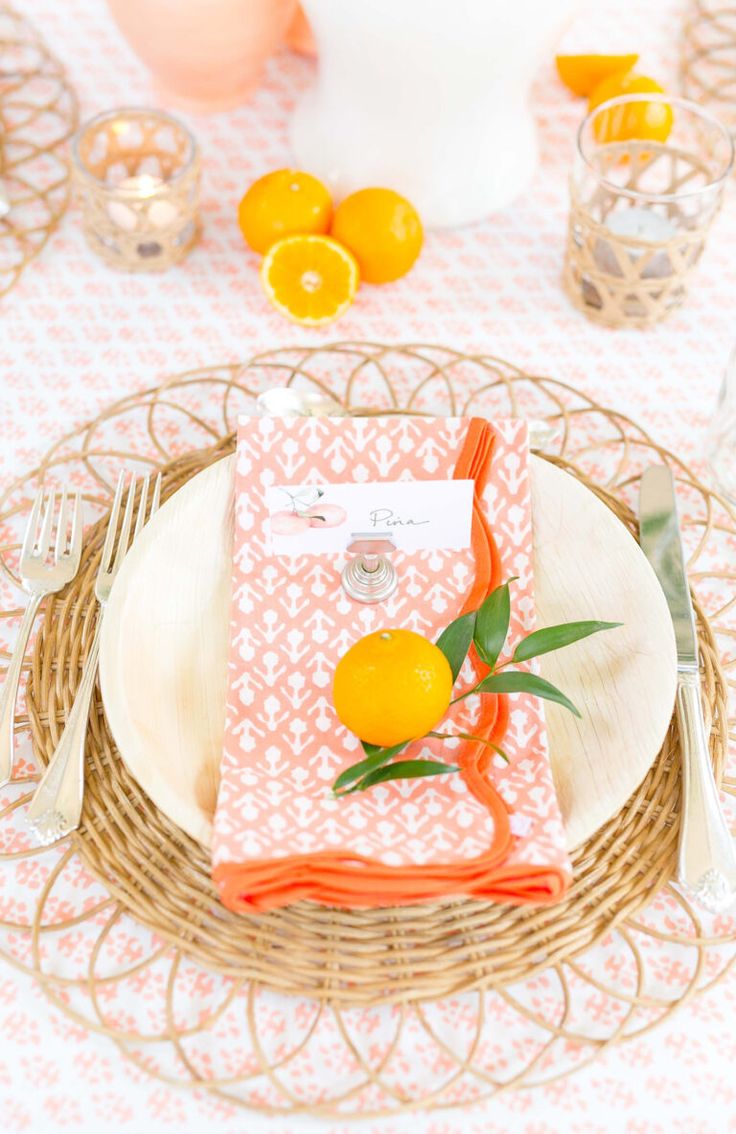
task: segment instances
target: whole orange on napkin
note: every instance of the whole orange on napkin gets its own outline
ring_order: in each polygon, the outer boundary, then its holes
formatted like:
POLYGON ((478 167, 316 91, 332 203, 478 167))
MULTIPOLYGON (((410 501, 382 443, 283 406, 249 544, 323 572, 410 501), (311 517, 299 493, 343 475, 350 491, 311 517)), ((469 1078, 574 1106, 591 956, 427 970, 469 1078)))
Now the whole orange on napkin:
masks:
MULTIPOLYGON (((543 709, 531 696, 470 698, 451 712, 464 730, 503 743, 508 766, 484 744, 459 741, 450 754, 462 774, 385 784, 346 798, 335 798, 329 789, 341 771, 361 757, 357 739, 338 720, 330 694, 336 663, 351 645, 370 631, 387 626, 411 629, 434 641, 447 622, 478 605, 503 578, 518 576, 510 642, 534 629, 532 537, 526 428, 522 422, 400 416, 379 418, 245 418, 239 424, 235 492, 234 580, 225 747, 213 842, 213 877, 224 904, 235 910, 267 910, 305 898, 344 908, 406 904, 460 895, 517 903, 554 901, 563 894, 569 879, 569 862, 549 765, 543 709), (384 602, 368 606, 351 600, 341 587, 340 574, 348 551, 326 554, 276 555, 270 531, 269 495, 274 486, 324 485, 326 501, 330 484, 442 480, 473 481, 472 539, 463 549, 398 550, 392 557, 399 576, 399 588, 384 602)), ((447 742, 422 740, 406 751, 418 754, 426 744, 448 758, 447 742)))

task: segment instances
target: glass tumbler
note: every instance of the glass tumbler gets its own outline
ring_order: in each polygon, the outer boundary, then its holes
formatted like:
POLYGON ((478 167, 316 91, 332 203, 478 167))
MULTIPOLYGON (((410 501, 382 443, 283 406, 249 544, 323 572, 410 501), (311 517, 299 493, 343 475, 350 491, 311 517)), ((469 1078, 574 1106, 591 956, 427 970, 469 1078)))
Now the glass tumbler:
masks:
POLYGON ((694 269, 703 252, 710 227, 719 210, 734 159, 734 142, 729 132, 716 118, 689 101, 662 94, 638 94, 613 98, 591 111, 580 126, 570 186, 570 213, 563 285, 574 305, 592 320, 612 327, 651 326, 664 318, 685 299, 694 269), (663 140, 640 136, 644 133, 665 135, 663 140))

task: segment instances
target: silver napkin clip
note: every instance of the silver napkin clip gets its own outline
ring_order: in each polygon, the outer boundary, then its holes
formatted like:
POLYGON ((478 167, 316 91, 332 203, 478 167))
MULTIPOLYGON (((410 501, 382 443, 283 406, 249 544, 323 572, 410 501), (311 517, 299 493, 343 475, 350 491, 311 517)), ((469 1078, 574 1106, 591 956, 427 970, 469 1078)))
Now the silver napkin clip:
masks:
POLYGON ((348 596, 361 603, 371 604, 385 600, 394 592, 398 584, 397 572, 392 562, 386 558, 387 554, 397 549, 389 532, 353 532, 346 550, 354 556, 343 569, 341 579, 343 587, 348 596))

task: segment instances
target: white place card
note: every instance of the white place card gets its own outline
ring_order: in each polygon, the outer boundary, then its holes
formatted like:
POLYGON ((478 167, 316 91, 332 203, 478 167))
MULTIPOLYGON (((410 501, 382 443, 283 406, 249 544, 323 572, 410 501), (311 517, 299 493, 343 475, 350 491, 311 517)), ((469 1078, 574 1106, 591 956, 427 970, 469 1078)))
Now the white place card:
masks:
POLYGON ((273 486, 267 490, 266 501, 269 512, 268 525, 272 554, 292 557, 304 554, 342 553, 357 533, 390 536, 398 550, 409 552, 434 549, 461 550, 470 547, 474 481, 454 479, 360 483, 343 483, 273 486))

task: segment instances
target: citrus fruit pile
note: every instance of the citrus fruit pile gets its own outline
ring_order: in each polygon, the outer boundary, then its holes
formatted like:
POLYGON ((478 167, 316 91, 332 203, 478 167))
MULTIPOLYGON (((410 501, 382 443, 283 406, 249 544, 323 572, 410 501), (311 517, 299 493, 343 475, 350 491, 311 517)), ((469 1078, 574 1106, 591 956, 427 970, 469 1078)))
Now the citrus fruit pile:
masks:
MULTIPOLYGON (((588 98, 589 111, 618 96, 633 94, 664 93, 664 89, 655 79, 637 73, 633 70, 638 60, 638 55, 558 55, 556 59, 557 71, 562 81, 574 94, 588 98)), ((593 123, 597 140, 604 143, 641 139, 664 142, 672 130, 673 114, 671 106, 667 102, 643 100, 621 108, 602 111, 593 123)))
POLYGON ((239 204, 238 223, 247 245, 264 256, 261 268, 261 281, 268 298, 283 315, 303 325, 316 326, 336 320, 351 305, 361 281, 378 285, 395 280, 407 273, 419 255, 423 241, 422 223, 414 207, 396 192, 383 188, 366 188, 348 196, 335 208, 326 186, 309 173, 284 168, 263 176, 251 185, 239 204))

